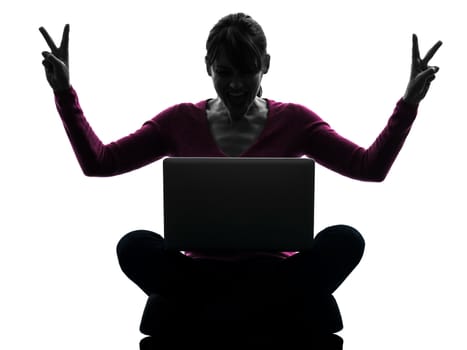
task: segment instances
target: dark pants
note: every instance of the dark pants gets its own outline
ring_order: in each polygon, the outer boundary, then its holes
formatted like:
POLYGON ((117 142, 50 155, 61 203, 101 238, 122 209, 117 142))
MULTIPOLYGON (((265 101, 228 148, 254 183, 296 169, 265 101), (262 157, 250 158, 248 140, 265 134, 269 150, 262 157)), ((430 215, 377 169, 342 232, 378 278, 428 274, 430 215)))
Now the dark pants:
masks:
POLYGON ((195 259, 176 252, 165 250, 163 238, 154 232, 143 230, 132 231, 124 236, 118 243, 117 252, 119 263, 126 276, 142 289, 147 295, 156 294, 168 297, 209 297, 227 292, 233 289, 241 293, 248 294, 269 295, 273 298, 284 293, 289 297, 322 293, 333 293, 358 264, 363 255, 365 243, 363 238, 357 230, 347 225, 334 225, 326 228, 316 235, 312 249, 298 253, 286 259, 263 257, 245 261, 222 261, 206 259, 195 259))

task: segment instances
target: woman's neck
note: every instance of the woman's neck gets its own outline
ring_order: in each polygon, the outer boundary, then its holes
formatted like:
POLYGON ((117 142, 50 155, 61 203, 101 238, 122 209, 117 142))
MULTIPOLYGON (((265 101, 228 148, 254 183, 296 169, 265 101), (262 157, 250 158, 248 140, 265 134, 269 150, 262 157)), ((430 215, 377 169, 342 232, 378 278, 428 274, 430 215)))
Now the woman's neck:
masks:
POLYGON ((235 114, 235 112, 230 110, 219 97, 208 101, 208 108, 210 112, 218 116, 222 116, 228 119, 232 123, 257 117, 258 115, 263 114, 264 110, 267 109, 267 104, 265 100, 261 98, 257 97, 255 99, 249 107, 246 113, 239 114, 235 114))

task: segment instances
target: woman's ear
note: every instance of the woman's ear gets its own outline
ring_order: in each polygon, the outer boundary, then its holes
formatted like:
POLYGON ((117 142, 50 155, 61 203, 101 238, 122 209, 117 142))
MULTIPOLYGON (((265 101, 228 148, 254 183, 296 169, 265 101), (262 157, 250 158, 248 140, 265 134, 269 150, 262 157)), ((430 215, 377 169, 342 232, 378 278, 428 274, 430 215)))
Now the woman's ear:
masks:
POLYGON ((205 63, 207 72, 210 77, 211 75, 211 68, 207 58, 207 55, 205 58, 205 63))
POLYGON ((268 72, 270 65, 270 55, 268 54, 267 53, 264 57, 263 61, 263 65, 262 70, 263 74, 266 74, 268 72))

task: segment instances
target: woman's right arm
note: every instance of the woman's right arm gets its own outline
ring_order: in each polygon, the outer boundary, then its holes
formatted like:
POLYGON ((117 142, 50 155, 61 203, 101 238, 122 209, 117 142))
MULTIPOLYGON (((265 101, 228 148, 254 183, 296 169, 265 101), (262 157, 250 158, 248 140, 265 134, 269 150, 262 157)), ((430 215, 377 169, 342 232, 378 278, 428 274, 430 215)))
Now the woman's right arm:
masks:
POLYGON ((42 53, 47 80, 54 91, 56 106, 61 118, 70 141, 79 163, 85 175, 90 176, 112 176, 127 172, 141 167, 165 156, 168 152, 156 120, 152 120, 146 123, 138 130, 133 133, 114 142, 104 145, 88 123, 80 106, 77 94, 70 84, 68 58, 68 48, 69 27, 68 23, 64 28, 60 47, 56 46, 44 27, 39 28, 51 51, 42 53))

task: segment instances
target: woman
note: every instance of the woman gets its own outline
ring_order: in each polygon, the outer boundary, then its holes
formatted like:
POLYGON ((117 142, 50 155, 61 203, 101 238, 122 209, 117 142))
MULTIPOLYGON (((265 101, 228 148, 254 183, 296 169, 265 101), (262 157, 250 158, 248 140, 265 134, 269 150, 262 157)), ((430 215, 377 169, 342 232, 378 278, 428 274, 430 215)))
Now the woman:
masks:
MULTIPOLYGON (((242 12, 223 17, 212 29, 207 39, 205 60, 207 72, 212 79, 218 97, 194 103, 183 103, 168 108, 149 120, 136 132, 107 145, 103 145, 84 117, 77 95, 69 80, 68 53, 69 24, 65 26, 60 47, 56 46, 44 28, 39 28, 52 52, 43 52, 46 77, 54 91, 57 108, 83 172, 88 176, 111 176, 131 171, 167 156, 266 157, 310 157, 320 164, 347 177, 365 181, 383 181, 400 150, 416 116, 418 104, 425 96, 438 68, 427 65, 441 45, 440 41, 433 46, 424 58, 420 59, 417 38, 414 34, 411 73, 405 95, 398 101, 386 126, 367 150, 339 135, 323 120, 308 108, 295 103, 284 103, 262 98, 261 79, 268 71, 270 62, 265 35, 260 25, 242 12)), ((297 296, 313 293, 333 293, 360 261, 364 250, 364 241, 358 230, 346 225, 334 225, 316 235, 313 250, 305 252, 279 252, 270 255, 262 252, 218 255, 207 252, 169 252, 164 250, 163 238, 155 232, 140 230, 126 234, 118 244, 117 251, 121 269, 147 294, 159 294, 167 297, 204 298, 229 289, 242 280, 255 283, 273 297, 279 293, 297 296)))

